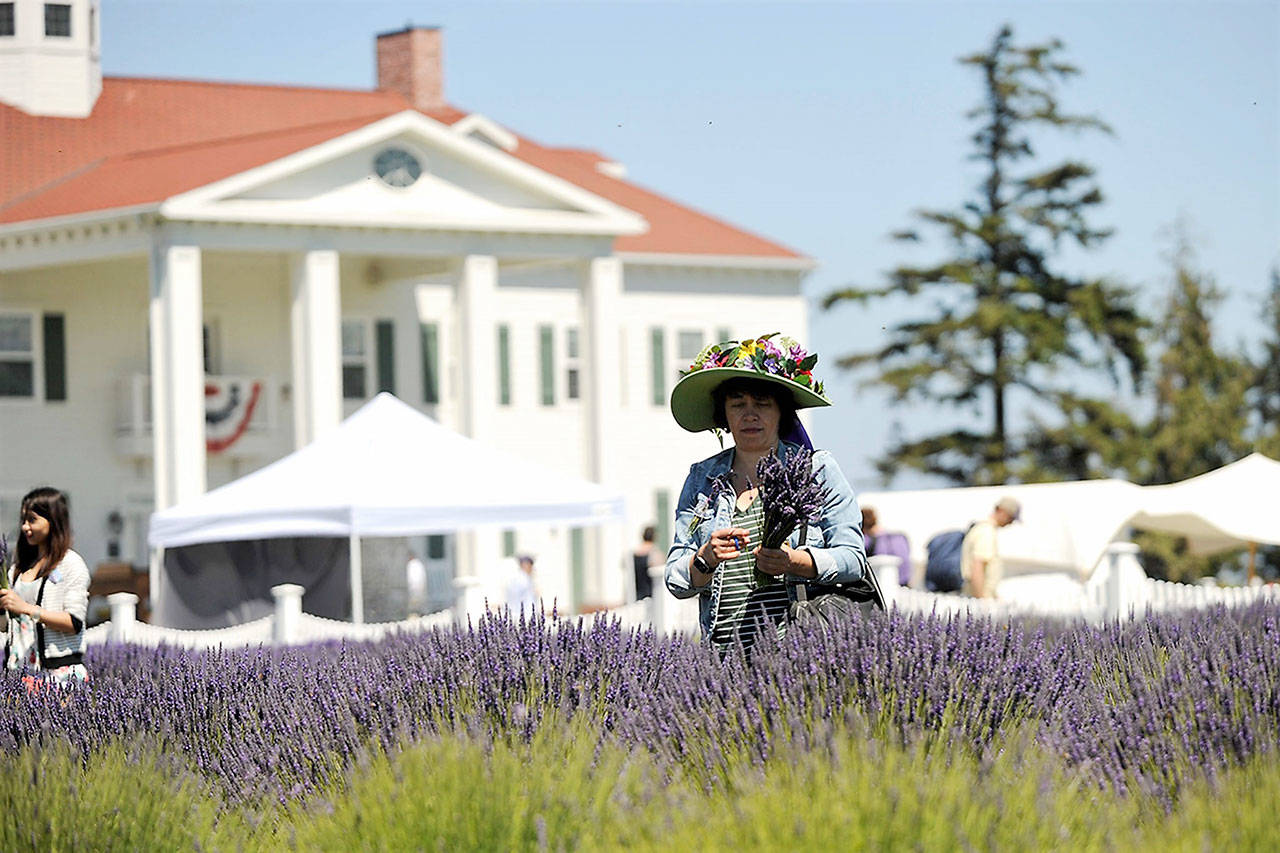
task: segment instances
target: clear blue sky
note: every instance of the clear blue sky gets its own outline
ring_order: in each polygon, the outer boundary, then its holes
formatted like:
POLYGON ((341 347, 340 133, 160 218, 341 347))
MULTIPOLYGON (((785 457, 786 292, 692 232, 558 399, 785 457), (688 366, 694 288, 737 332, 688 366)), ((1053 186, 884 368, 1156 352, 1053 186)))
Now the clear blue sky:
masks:
MULTIPOLYGON (((628 165, 630 179, 801 250, 821 264, 810 280, 812 345, 826 358, 825 378, 836 405, 815 415, 815 440, 833 450, 858 488, 878 487, 870 459, 883 450, 895 420, 910 434, 944 420, 983 423, 977 413, 887 408, 883 396, 830 369, 836 354, 878 345, 884 327, 916 311, 900 302, 822 313, 816 304, 821 295, 847 282, 873 284, 896 263, 925 260, 942 244, 908 250, 886 238, 920 207, 951 207, 963 200, 973 184, 964 114, 981 97, 976 76, 954 58, 986 48, 1001 23, 1011 23, 1020 44, 1059 37, 1084 74, 1060 93, 1066 110, 1095 113, 1113 126, 1115 137, 1045 138, 1044 152, 1081 158, 1096 166, 1107 201, 1096 220, 1118 232, 1102 251, 1063 257, 1061 270, 1113 275, 1141 288, 1144 305, 1154 309, 1168 284, 1162 233, 1179 215, 1189 218, 1201 265, 1230 296, 1216 320, 1224 341, 1249 347, 1260 335, 1259 308, 1271 266, 1280 260, 1280 5, 1275 2, 764 3, 726 2, 437 3, 164 0, 103 0, 102 23, 104 73, 365 88, 374 85, 373 35, 411 23, 444 27, 446 91, 449 100, 543 142, 594 148, 628 165)), ((904 477, 895 486, 924 484, 904 477)))

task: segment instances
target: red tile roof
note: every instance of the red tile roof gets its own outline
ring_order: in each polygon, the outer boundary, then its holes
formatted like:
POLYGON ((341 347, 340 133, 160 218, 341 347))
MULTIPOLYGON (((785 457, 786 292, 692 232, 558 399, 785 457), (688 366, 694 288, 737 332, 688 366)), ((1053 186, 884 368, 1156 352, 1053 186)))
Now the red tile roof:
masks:
MULTIPOLYGON (((0 103, 0 225, 158 202, 307 148, 412 107, 394 92, 108 77, 91 115, 83 119, 37 117, 0 103)), ((588 150, 546 147, 520 136, 514 156, 643 216, 651 227, 645 234, 617 238, 617 251, 660 254, 735 255, 798 260, 802 255, 626 181, 601 173, 595 166, 606 159, 588 150)), ((468 114, 450 106, 426 114, 450 125, 468 114)))

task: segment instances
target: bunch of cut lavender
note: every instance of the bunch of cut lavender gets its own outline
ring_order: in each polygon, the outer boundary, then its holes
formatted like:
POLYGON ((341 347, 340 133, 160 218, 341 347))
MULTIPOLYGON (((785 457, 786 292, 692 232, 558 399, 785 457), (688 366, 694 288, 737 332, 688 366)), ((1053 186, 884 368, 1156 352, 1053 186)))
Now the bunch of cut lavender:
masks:
MULTIPOLYGON (((775 549, 780 548, 799 524, 818 522, 830 492, 819 484, 812 467, 812 451, 801 449, 789 455, 785 463, 774 453, 761 459, 757 467, 757 485, 764 515, 760 547, 775 549)), ((763 585, 776 579, 755 570, 757 585, 763 585)))

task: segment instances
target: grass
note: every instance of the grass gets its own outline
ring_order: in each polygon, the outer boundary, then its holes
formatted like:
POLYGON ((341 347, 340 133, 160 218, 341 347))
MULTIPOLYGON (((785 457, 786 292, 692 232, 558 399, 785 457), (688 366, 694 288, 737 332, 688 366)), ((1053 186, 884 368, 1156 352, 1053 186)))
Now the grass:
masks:
POLYGON ((28 747, 0 761, 0 849, 56 851, 91 850, 119 851, 193 849, 197 847, 224 849, 235 847, 244 837, 244 816, 225 814, 217 791, 173 761, 149 749, 133 749, 118 743, 96 752, 86 761, 66 743, 56 743, 43 747, 28 747))
POLYGON ((0 759, 0 845, 3 849, 100 850, 515 850, 696 849, 709 851, 867 849, 890 850, 1242 850, 1274 848, 1278 838, 1271 807, 1280 797, 1280 765, 1269 755, 1188 785, 1171 813, 1155 794, 1114 795, 1065 770, 1056 758, 1016 731, 979 756, 968 750, 888 743, 844 730, 815 750, 777 753, 763 764, 741 762, 711 791, 690 775, 668 777, 649 753, 610 745, 580 724, 545 727, 528 743, 453 736, 428 739, 391 754, 366 754, 331 790, 305 801, 261 802, 251 807, 233 806, 167 756, 117 743, 83 760, 67 746, 30 747, 0 759))

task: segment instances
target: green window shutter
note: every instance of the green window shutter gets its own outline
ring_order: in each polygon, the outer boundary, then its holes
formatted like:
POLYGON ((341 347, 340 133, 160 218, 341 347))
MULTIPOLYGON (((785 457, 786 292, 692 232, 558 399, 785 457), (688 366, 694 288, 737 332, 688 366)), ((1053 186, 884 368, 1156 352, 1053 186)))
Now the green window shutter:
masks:
POLYGON ((67 400, 66 384, 65 331, 64 314, 45 314, 43 318, 43 337, 45 384, 45 401, 63 401, 67 400))
POLYGON ((439 534, 427 535, 427 555, 429 559, 438 560, 444 559, 446 555, 445 540, 445 536, 439 534))
POLYGON ((497 361, 499 397, 499 404, 505 406, 511 406, 510 344, 510 330, 508 325, 498 325, 497 330, 497 361))
POLYGON ((672 511, 669 491, 665 489, 655 490, 655 514, 656 520, 655 545, 664 552, 670 548, 671 540, 672 511))
POLYGON ((419 328, 420 338, 422 378, 422 390, 424 403, 433 404, 439 403, 440 399, 439 388, 439 338, 438 325, 434 323, 421 323, 419 328))
POLYGON ((509 529, 503 531, 502 538, 502 549, 504 557, 510 557, 515 555, 516 547, 516 531, 509 529))
POLYGON ((573 611, 579 610, 583 603, 585 587, 585 537, 583 528, 571 528, 570 533, 571 598, 571 606, 573 611))
POLYGON ((376 347, 378 391, 383 392, 395 393, 394 323, 389 320, 377 320, 376 325, 376 347))
POLYGON ((717 337, 715 343, 721 343, 733 339, 731 330, 723 327, 718 329, 716 333, 717 337))
POLYGON ((666 377, 667 373, 665 355, 665 334, 663 328, 652 328, 651 333, 652 382, 652 397, 654 405, 662 406, 666 404, 666 377))
POLYGON ((541 400, 543 405, 550 406, 555 404, 554 332, 553 326, 545 325, 539 327, 540 356, 541 400))

